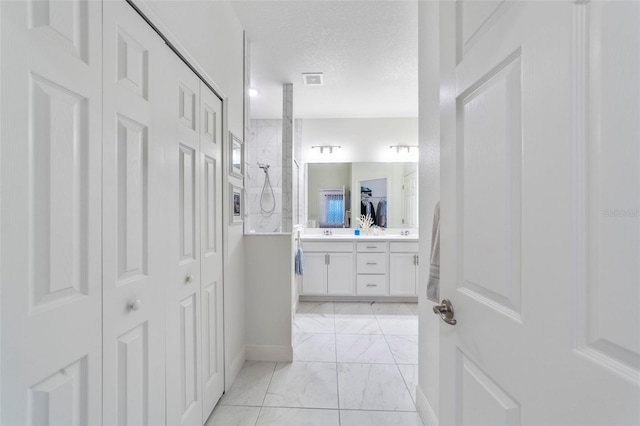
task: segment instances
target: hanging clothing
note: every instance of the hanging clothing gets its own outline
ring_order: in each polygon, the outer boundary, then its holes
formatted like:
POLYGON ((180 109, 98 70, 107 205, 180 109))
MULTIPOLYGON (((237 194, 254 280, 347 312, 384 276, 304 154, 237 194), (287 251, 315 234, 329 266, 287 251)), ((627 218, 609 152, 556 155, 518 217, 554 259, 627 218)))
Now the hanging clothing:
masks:
POLYGON ((382 228, 386 228, 387 226, 387 201, 383 199, 381 199, 378 203, 377 207, 376 222, 377 225, 382 228))
POLYGON ((361 215, 368 215, 372 218, 373 222, 373 225, 377 225, 376 220, 376 216, 375 209, 372 202, 368 201, 366 202, 361 202, 361 215))

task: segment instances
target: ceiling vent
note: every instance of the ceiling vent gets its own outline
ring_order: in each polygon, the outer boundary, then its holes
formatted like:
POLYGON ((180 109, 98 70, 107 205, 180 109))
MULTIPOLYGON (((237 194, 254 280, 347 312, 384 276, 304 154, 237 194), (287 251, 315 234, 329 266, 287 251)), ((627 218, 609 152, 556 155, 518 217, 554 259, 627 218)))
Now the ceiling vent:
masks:
POLYGON ((321 73, 303 73, 302 75, 305 86, 322 86, 323 84, 323 73, 319 72, 321 73))

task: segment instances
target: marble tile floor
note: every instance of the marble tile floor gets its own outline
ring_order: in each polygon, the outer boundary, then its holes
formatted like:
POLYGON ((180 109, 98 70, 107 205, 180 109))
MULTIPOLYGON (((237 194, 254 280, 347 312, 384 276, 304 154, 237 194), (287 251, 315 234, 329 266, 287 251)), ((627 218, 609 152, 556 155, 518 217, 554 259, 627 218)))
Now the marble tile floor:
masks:
POLYGON ((415 395, 418 378, 418 327, 417 304, 402 303, 300 302, 294 321, 293 363, 283 363, 246 361, 234 384, 222 398, 205 425, 210 426, 254 426, 261 425, 294 426, 386 426, 390 425, 423 426, 415 406, 415 395))

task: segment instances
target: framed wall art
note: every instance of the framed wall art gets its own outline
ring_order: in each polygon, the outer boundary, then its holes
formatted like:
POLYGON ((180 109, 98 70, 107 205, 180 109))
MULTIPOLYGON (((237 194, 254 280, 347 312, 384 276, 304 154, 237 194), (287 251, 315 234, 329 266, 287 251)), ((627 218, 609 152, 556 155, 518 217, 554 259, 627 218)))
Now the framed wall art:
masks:
POLYGON ((231 225, 243 223, 244 211, 244 204, 243 189, 237 186, 230 183, 230 223, 231 225))

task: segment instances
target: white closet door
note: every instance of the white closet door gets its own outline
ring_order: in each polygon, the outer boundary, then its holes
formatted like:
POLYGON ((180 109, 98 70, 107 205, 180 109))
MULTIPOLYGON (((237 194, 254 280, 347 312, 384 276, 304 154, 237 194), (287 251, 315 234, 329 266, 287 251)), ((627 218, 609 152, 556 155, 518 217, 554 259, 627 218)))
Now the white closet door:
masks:
POLYGON ((88 1, 14 2, 2 1, 0 5, 2 70, 1 77, 0 216, 1 371, 1 425, 34 424, 99 424, 101 420, 101 197, 101 3, 88 1))
POLYGON ((207 419, 224 391, 223 302, 222 257, 222 101, 201 81, 200 86, 201 99, 200 106, 201 123, 200 130, 201 234, 201 284, 202 306, 202 375, 203 397, 203 419, 207 419))
POLYGON ((169 230, 173 227, 174 241, 170 246, 174 252, 172 263, 175 269, 167 288, 166 310, 167 338, 167 423, 174 425, 202 425, 201 335, 201 308, 200 222, 200 178, 199 127, 200 123, 199 104, 200 81, 195 74, 176 58, 173 65, 167 64, 167 69, 171 66, 177 67, 177 76, 170 86, 171 93, 164 97, 164 102, 173 103, 173 122, 178 129, 169 158, 175 183, 166 189, 171 200, 173 218, 168 224, 169 230))
POLYGON ((171 117, 164 116, 161 110, 167 84, 163 79, 166 61, 171 59, 171 53, 160 38, 125 1, 109 1, 104 3, 104 42, 103 197, 103 299, 104 424, 157 425, 165 423, 164 335, 165 331, 164 305, 171 253, 166 243, 167 223, 171 219, 163 202, 165 198, 162 175, 167 173, 164 159, 168 141, 162 125, 171 117))

